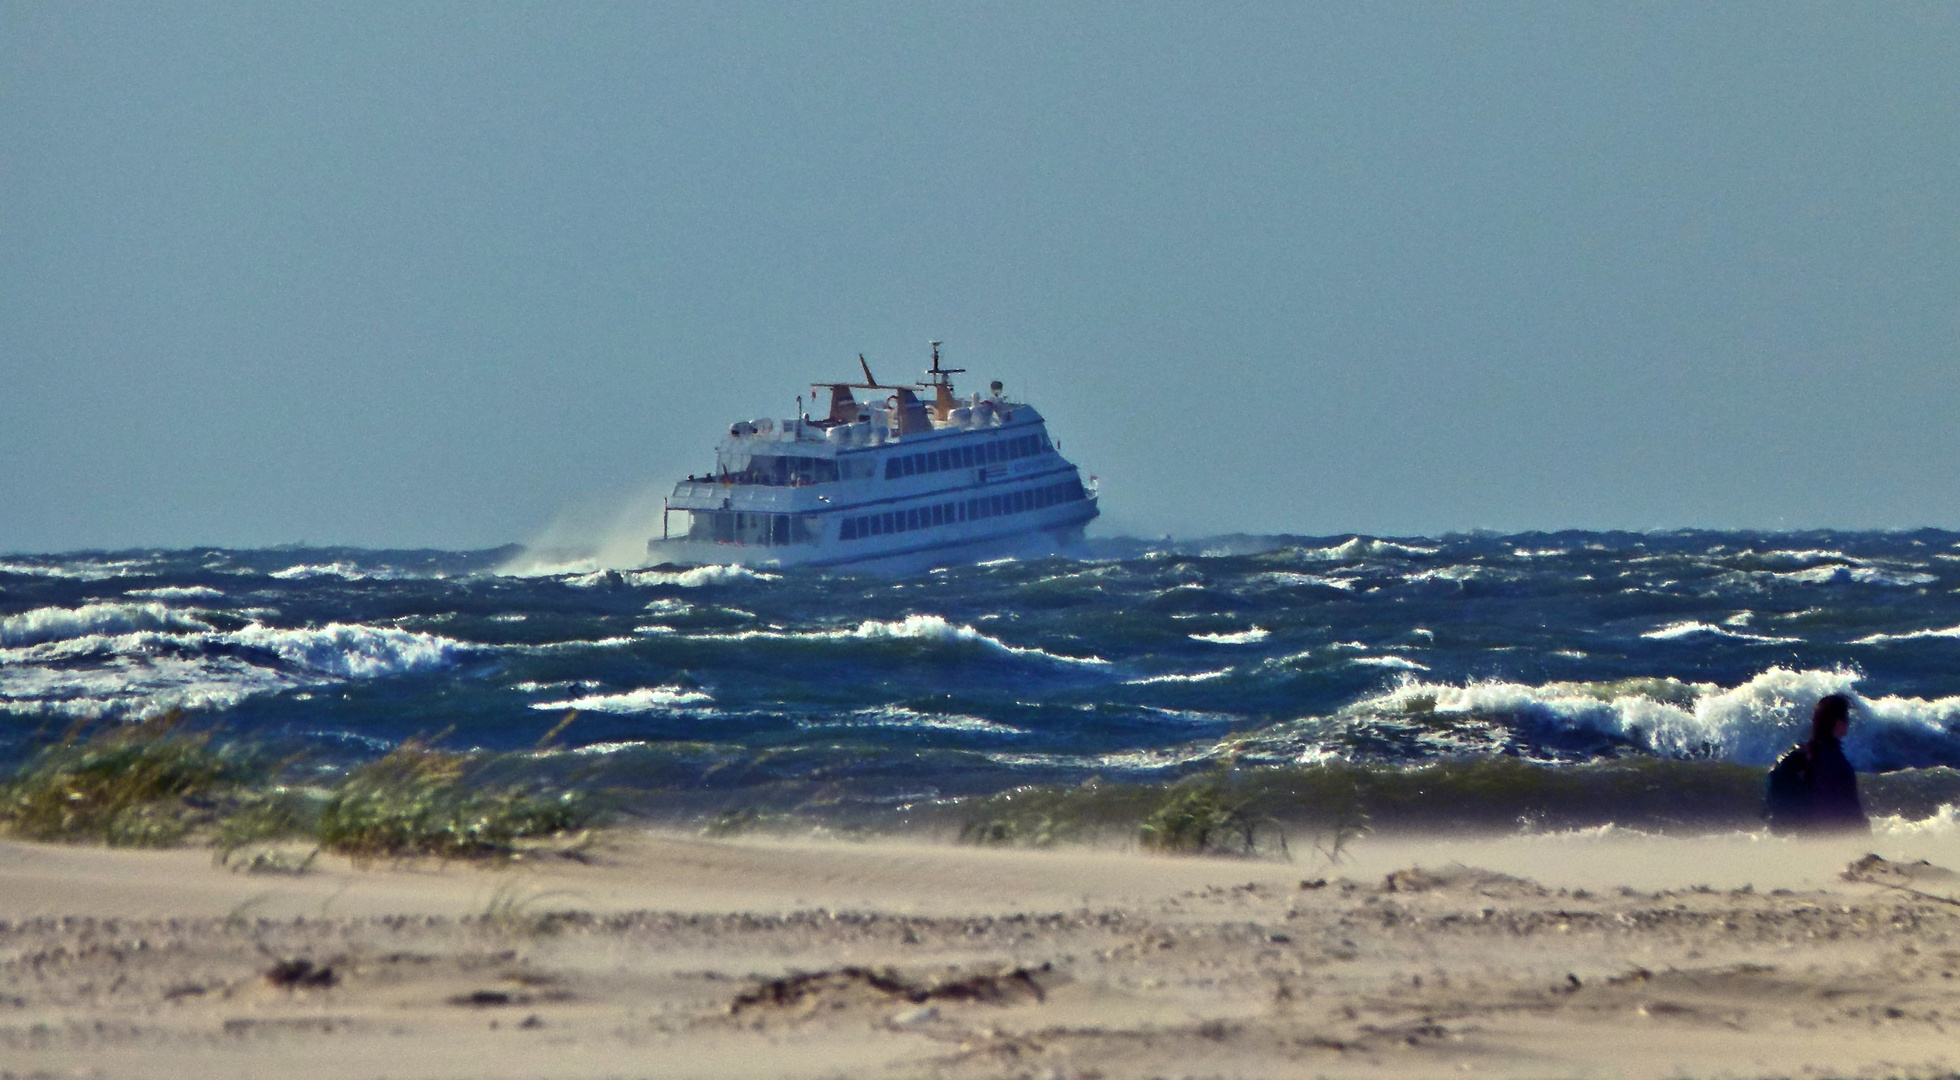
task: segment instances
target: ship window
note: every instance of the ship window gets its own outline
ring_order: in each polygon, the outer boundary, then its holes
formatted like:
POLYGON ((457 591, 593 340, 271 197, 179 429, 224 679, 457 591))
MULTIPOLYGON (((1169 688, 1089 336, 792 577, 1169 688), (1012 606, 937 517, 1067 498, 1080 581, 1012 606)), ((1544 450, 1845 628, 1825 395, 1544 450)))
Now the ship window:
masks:
POLYGON ((908 521, 908 528, 915 529, 923 527, 921 519, 924 511, 920 508, 914 508, 909 510, 907 515, 908 521))
POLYGON ((956 448, 955 453, 962 468, 971 467, 973 464, 973 448, 970 444, 956 448))
POLYGON ((1001 502, 1001 496, 997 495, 992 495, 982 502, 987 508, 987 516, 998 516, 1002 513, 1001 502))
POLYGON ((856 538, 856 521, 853 519, 844 519, 841 524, 840 531, 840 540, 851 540, 856 538))
POLYGON ((914 475, 916 471, 916 463, 915 456, 911 455, 906 455, 900 458, 902 475, 909 476, 914 475))
POLYGON ((901 465, 898 457, 891 457, 886 460, 885 478, 889 480, 898 478, 901 474, 901 465))
POLYGON ((934 505, 931 510, 932 518, 931 525, 938 526, 945 524, 944 511, 944 507, 940 505, 934 505))
POLYGON ((993 441, 984 444, 985 462, 990 464, 999 461, 998 448, 998 443, 993 441))

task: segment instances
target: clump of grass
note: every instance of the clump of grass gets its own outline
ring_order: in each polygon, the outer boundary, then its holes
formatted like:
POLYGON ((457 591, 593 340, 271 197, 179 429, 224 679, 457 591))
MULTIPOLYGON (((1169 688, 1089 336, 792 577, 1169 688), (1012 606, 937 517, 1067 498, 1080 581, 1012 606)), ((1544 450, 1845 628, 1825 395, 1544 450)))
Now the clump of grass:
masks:
POLYGON ((479 762, 470 755, 434 749, 426 740, 410 739, 379 760, 353 770, 322 807, 314 834, 323 848, 362 860, 380 857, 431 856, 443 858, 477 858, 515 855, 522 842, 575 831, 589 822, 592 815, 585 801, 574 793, 538 794, 516 786, 486 787, 471 782, 472 766, 479 762))
POLYGON ((15 835, 44 842, 96 842, 113 846, 154 847, 180 843, 194 831, 215 824, 265 773, 262 763, 212 747, 209 733, 182 730, 183 712, 173 710, 148 720, 107 728, 85 736, 79 728, 34 756, 0 787, 0 827, 15 835))
MULTIPOLYGON (((1277 832, 1270 822, 1248 812, 1246 798, 1235 798, 1223 780, 1208 778, 1174 786, 1165 802, 1144 819, 1138 830, 1139 842, 1144 849, 1173 854, 1218 854, 1248 857, 1258 854, 1262 831, 1277 832)), ((1277 845, 1284 851, 1284 836, 1279 836, 1277 845)))

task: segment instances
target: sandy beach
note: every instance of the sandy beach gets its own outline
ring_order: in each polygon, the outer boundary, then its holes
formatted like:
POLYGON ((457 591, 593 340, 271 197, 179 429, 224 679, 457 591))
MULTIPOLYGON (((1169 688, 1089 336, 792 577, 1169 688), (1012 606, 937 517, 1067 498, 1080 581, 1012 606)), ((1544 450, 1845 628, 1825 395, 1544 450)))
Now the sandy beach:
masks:
POLYGON ((1183 858, 1094 850, 992 850, 925 843, 700 839, 626 830, 606 835, 584 863, 557 858, 494 869, 458 864, 354 867, 322 856, 304 875, 249 873, 216 866, 208 853, 0 844, 0 1077, 835 1077, 1746 1076, 1944 1076, 1960 1067, 1960 903, 1960 846, 1949 829, 1807 844, 1747 835, 1680 839, 1608 832, 1436 842, 1364 838, 1340 864, 1183 858))

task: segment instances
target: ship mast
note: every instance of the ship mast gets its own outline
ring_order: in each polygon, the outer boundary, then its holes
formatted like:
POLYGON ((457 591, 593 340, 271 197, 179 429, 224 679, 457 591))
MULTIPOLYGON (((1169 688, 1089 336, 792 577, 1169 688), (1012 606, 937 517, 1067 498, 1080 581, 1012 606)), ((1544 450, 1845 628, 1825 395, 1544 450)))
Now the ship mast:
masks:
POLYGON ((967 369, 944 369, 941 365, 939 349, 942 341, 930 341, 932 365, 928 373, 930 378, 927 384, 935 391, 934 409, 937 421, 944 422, 950 418, 952 412, 957 406, 950 377, 954 374, 964 374, 967 369))

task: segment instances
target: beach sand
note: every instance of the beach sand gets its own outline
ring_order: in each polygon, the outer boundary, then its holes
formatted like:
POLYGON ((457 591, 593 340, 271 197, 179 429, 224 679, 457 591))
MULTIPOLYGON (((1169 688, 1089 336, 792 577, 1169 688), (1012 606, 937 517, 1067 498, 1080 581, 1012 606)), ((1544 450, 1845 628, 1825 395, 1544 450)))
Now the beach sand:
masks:
POLYGON ((496 869, 457 864, 355 867, 323 856, 300 875, 227 870, 202 851, 128 851, 0 843, 0 1076, 9 1077, 1085 1077, 1505 1076, 1566 1077, 1945 1076, 1960 1068, 1960 902, 1960 837, 1933 828, 1825 843, 1736 835, 1685 840, 1617 832, 1427 841, 1364 837, 1339 864, 1170 857, 1091 849, 995 850, 918 842, 699 838, 623 830, 605 834, 584 863, 550 856, 496 869), (1840 875, 1874 851, 1858 881, 1840 875))

